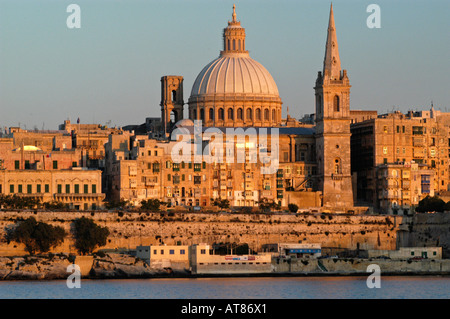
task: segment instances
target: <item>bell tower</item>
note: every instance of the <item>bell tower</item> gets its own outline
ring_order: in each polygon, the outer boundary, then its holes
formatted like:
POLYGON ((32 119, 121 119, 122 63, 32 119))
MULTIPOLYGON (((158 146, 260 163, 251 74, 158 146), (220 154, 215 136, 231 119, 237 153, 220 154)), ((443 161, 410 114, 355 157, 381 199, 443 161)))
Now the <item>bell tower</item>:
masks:
POLYGON ((323 197, 322 205, 326 207, 353 207, 352 179, 351 172, 350 139, 351 135, 350 128, 350 85, 346 70, 341 70, 341 65, 338 48, 333 9, 331 4, 326 46, 323 67, 323 72, 319 72, 314 89, 316 103, 316 156, 318 163, 319 187, 323 197))
POLYGON ((183 119, 183 108, 184 104, 183 97, 183 76, 163 76, 161 79, 161 112, 162 130, 165 137, 168 137, 173 124, 183 119))

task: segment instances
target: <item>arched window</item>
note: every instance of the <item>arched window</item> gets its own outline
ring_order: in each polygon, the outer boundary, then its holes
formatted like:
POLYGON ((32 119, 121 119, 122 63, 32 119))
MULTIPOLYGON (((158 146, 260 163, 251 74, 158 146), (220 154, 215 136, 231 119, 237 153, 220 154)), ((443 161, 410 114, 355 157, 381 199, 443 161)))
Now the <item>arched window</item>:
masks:
POLYGON ((204 121, 205 120, 205 116, 204 112, 205 114, 203 107, 200 111, 200 120, 204 121))
POLYGON ((242 108, 239 108, 237 111, 237 118, 240 120, 244 119, 243 118, 243 113, 242 108))
POLYGON ((215 109, 211 108, 209 110, 209 120, 214 120, 214 110, 215 109))
POLYGON ((238 50, 241 50, 241 40, 238 40, 238 50))
POLYGON ((192 112, 193 116, 192 114, 192 120, 197 120, 197 111, 195 108, 192 112))
POLYGON ((335 95, 334 98, 334 110, 335 112, 339 112, 340 110, 340 101, 339 96, 335 95))
POLYGON ((338 158, 335 159, 334 168, 334 173, 336 174, 340 174, 341 172, 341 170, 340 159, 338 158))
POLYGON ((264 120, 269 120, 269 111, 270 110, 266 109, 264 111, 264 120))
POLYGON ((261 120, 261 112, 259 108, 258 107, 255 111, 255 119, 257 120, 261 120))
POLYGON ((227 43, 227 48, 225 49, 230 50, 231 49, 230 45, 230 41, 228 38, 227 43))
POLYGON ((175 102, 176 100, 176 90, 172 90, 172 102, 175 102))
POLYGON ((276 119, 276 111, 274 110, 272 110, 272 121, 274 121, 275 123, 276 119))
POLYGON ((231 109, 230 107, 228 110, 228 118, 229 120, 233 120, 234 116, 232 107, 231 109))
POLYGON ((237 40, 233 39, 233 50, 236 50, 236 41, 237 40))
POLYGON ((252 118, 252 109, 248 108, 246 111, 246 118, 249 120, 253 119, 252 118))
POLYGON ((219 108, 218 112, 218 116, 219 120, 224 120, 224 110, 223 108, 219 108))

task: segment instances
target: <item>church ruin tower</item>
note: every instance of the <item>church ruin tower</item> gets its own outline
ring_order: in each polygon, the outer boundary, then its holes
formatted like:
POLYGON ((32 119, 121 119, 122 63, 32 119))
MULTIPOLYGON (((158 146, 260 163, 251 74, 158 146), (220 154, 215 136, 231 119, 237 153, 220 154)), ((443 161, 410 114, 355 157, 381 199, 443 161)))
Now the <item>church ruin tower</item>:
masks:
POLYGON ((165 138, 170 134, 171 126, 183 118, 183 108, 184 104, 183 97, 183 76, 163 76, 161 79, 161 112, 162 128, 165 138))
POLYGON ((350 154, 350 85, 346 70, 341 70, 341 65, 338 48, 333 9, 331 4, 326 47, 323 68, 323 72, 318 72, 315 88, 316 108, 316 148, 318 164, 319 190, 322 191, 323 199, 322 206, 327 207, 353 207, 352 175, 351 177, 350 154))

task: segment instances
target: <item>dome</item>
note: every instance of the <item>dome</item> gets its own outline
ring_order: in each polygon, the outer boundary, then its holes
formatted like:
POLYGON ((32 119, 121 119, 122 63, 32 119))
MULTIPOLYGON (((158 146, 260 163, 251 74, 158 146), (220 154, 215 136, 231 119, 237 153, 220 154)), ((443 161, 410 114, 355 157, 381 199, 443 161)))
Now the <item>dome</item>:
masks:
POLYGON ((204 67, 198 75, 194 82, 188 102, 189 106, 189 118, 193 120, 201 120, 203 125, 207 127, 273 127, 281 124, 282 103, 277 86, 273 78, 266 68, 250 57, 246 47, 246 39, 245 30, 236 18, 235 6, 233 6, 232 20, 228 21, 228 25, 223 32, 223 49, 218 57, 204 67))
POLYGON ((187 127, 194 126, 194 122, 190 119, 183 119, 179 121, 176 124, 177 127, 187 127))
POLYGON ((273 78, 266 68, 256 61, 249 57, 248 53, 234 53, 230 54, 221 54, 221 56, 214 60, 204 67, 197 77, 192 88, 191 97, 203 95, 230 94, 234 94, 267 95, 277 97, 279 96, 278 88, 273 78))

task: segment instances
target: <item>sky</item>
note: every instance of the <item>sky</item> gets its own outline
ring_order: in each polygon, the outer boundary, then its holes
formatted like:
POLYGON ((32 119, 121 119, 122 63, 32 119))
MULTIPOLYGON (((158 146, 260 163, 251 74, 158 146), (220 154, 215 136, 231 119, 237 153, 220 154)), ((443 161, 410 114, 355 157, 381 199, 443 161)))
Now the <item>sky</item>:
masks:
MULTIPOLYGON (((233 2, 236 4, 237 18, 246 30, 246 45, 251 57, 262 64, 270 72, 277 84, 283 104, 283 114, 298 118, 314 112, 314 86, 318 71, 322 71, 329 14, 330 1, 315 0, 44 0, 0 0, 0 127, 19 126, 26 129, 54 130, 67 119, 73 122, 80 118, 81 123, 120 126, 145 123, 145 117, 160 117, 161 79, 163 75, 180 75, 184 77, 184 99, 187 104, 195 78, 205 65, 217 58, 222 47, 222 32, 231 18, 233 2), (67 7, 71 4, 78 4, 81 10, 80 28, 67 28, 67 7)), ((380 114, 396 110, 403 111, 429 109, 432 101, 436 109, 450 112, 450 0, 333 0, 333 6, 342 68, 347 70, 351 86, 351 109, 377 110, 380 114), (365 11, 370 4, 377 4, 380 9, 380 28, 368 28, 366 19, 373 13, 365 11)))

